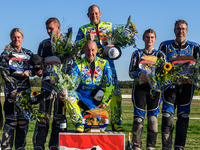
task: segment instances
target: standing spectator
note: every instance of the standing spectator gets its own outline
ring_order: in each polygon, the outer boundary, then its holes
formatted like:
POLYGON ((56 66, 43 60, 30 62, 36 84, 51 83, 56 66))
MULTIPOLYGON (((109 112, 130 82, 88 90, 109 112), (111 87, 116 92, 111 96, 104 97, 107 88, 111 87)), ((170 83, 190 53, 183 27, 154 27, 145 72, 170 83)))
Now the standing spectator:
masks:
POLYGON ((33 139, 33 141, 34 149, 38 150, 42 150, 45 149, 44 146, 48 134, 52 107, 54 101, 54 110, 53 117, 52 130, 49 143, 49 149, 51 150, 58 149, 58 144, 60 128, 60 123, 62 114, 62 110, 63 102, 58 99, 56 90, 50 82, 50 72, 53 65, 61 63, 60 59, 56 56, 55 51, 52 45, 51 40, 53 33, 58 37, 56 38, 60 38, 60 23, 58 19, 53 17, 54 18, 49 18, 46 22, 46 26, 47 32, 50 37, 50 38, 43 40, 40 44, 38 50, 38 55, 43 58, 43 60, 45 68, 44 72, 40 69, 36 74, 43 77, 41 91, 49 93, 40 104, 39 108, 39 112, 41 113, 45 113, 45 117, 44 118, 40 118, 40 121, 37 121, 35 128, 33 139))
POLYGON ((144 57, 153 56, 165 60, 165 56, 163 52, 160 51, 153 48, 154 44, 156 40, 156 33, 153 29, 149 29, 144 32, 143 36, 143 40, 145 43, 145 48, 143 49, 139 49, 134 52, 133 52, 130 64, 129 70, 129 74, 130 78, 134 79, 134 84, 132 94, 132 99, 134 107, 134 113, 133 130, 132 128, 133 136, 132 140, 133 142, 133 149, 136 150, 141 150, 142 148, 142 136, 143 126, 145 115, 145 109, 147 105, 147 116, 148 120, 147 137, 147 144, 146 146, 148 150, 152 150, 155 149, 156 142, 158 130, 158 121, 157 116, 159 112, 159 108, 161 100, 161 93, 155 91, 153 98, 150 92, 151 88, 148 82, 147 75, 147 71, 149 71, 144 69, 139 66, 144 62, 144 57))
POLYGON ((20 61, 16 59, 16 61, 13 60, 13 63, 9 64, 10 61, 12 61, 11 58, 21 56, 25 59, 29 59, 33 54, 31 51, 26 49, 21 46, 24 36, 22 30, 18 28, 14 28, 10 33, 11 43, 5 47, 5 49, 1 55, 2 59, 1 63, 2 63, 3 67, 5 68, 1 70, 2 76, 5 82, 4 88, 5 96, 4 110, 5 114, 5 121, 1 147, 3 149, 1 150, 8 149, 12 149, 13 145, 13 141, 15 144, 15 149, 18 150, 18 149, 23 150, 25 149, 26 141, 26 137, 28 130, 29 120, 25 118, 22 112, 16 112, 14 108, 15 101, 17 94, 18 93, 24 90, 30 89, 30 86, 29 77, 31 74, 31 72, 27 70, 26 71, 20 71, 15 68, 21 67, 22 70, 26 67, 26 63, 20 61))
MULTIPOLYGON (((174 147, 175 150, 183 150, 185 146, 187 132, 189 120, 190 107, 193 95, 194 90, 194 86, 192 82, 188 79, 181 79, 180 81, 179 79, 179 84, 175 84, 175 86, 171 86, 171 87, 164 91, 163 97, 162 120, 162 146, 163 150, 170 150, 172 147, 172 138, 174 126, 173 125, 173 120, 175 109, 176 107, 177 109, 177 116, 178 118, 176 124, 176 133, 174 147)), ((159 49, 163 51, 166 55, 168 61, 173 62, 177 57, 182 56, 188 55, 194 57, 194 59, 198 59, 199 57, 199 45, 196 43, 186 40, 186 36, 188 32, 188 25, 186 21, 182 20, 179 20, 175 22, 174 31, 176 38, 175 40, 169 40, 161 43, 159 49)))
MULTIPOLYGON (((95 5, 93 5, 88 8, 88 13, 87 15, 90 20, 90 23, 79 28, 79 30, 76 38, 76 42, 84 44, 87 40, 94 40, 97 44, 98 48, 102 47, 101 46, 100 41, 101 36, 102 38, 103 33, 105 33, 108 31, 112 31, 112 23, 108 22, 103 22, 100 20, 101 14, 99 7, 95 5)), ((122 98, 121 91, 119 87, 118 82, 117 75, 114 63, 114 61, 108 58, 105 57, 103 58, 108 60, 112 71, 115 89, 111 99, 110 107, 111 109, 111 120, 112 130, 115 131, 122 131, 124 130, 122 126, 121 127, 122 121, 122 110, 121 106, 122 98)), ((100 55, 102 54, 98 53, 96 54, 101 57, 100 55)))

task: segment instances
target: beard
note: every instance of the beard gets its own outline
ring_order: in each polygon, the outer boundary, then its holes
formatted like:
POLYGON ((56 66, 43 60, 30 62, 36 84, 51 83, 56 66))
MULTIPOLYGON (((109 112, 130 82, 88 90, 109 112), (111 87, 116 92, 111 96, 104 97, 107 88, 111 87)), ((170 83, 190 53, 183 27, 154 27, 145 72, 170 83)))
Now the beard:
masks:
POLYGON ((178 43, 182 43, 187 39, 184 37, 177 37, 176 40, 178 43))

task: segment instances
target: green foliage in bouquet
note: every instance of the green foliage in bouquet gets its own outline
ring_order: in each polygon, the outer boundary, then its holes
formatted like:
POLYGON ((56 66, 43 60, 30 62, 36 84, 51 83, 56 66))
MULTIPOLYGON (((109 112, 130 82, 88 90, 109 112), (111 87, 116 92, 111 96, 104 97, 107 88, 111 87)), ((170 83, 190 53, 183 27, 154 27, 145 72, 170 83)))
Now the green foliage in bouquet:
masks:
POLYGON ((21 112, 21 110, 25 118, 29 119, 30 120, 35 120, 39 121, 38 117, 39 118, 44 117, 44 113, 39 113, 38 111, 38 107, 40 106, 36 105, 41 102, 43 99, 46 93, 43 93, 39 94, 37 90, 25 90, 17 94, 17 96, 15 104, 15 111, 17 112, 21 112))
POLYGON ((63 101, 65 107, 67 107, 68 99, 68 91, 73 91, 78 87, 81 80, 81 77, 77 75, 71 67, 72 66, 67 65, 67 66, 62 64, 61 65, 57 65, 53 67, 53 73, 51 77, 51 82, 56 88, 59 94, 60 93, 64 93, 66 95, 64 99, 61 99, 61 101, 63 101))
POLYGON ((196 64, 189 67, 187 72, 187 76, 193 84, 197 86, 198 88, 200 85, 200 79, 199 81, 200 77, 199 75, 200 71, 200 58, 196 60, 196 64))
POLYGON ((72 79, 70 75, 68 75, 67 71, 67 67, 63 67, 65 66, 62 64, 61 65, 57 65, 53 67, 54 72, 51 78, 51 83, 53 83, 57 88, 59 92, 62 92, 64 88, 65 89, 70 90, 74 89, 75 85, 75 84, 72 79))
POLYGON ((171 85, 177 82, 178 79, 183 78, 188 79, 188 77, 180 73, 182 70, 183 72, 183 64, 173 65, 169 62, 165 62, 165 61, 161 59, 157 59, 156 64, 152 66, 151 71, 151 72, 148 76, 150 79, 149 83, 153 90, 159 91, 160 92, 166 88, 167 87, 163 85, 166 84, 167 84, 167 86, 171 85))
POLYGON ((179 78, 189 78, 180 74, 180 73, 182 70, 182 69, 181 65, 172 65, 172 64, 168 62, 164 63, 164 61, 160 59, 158 59, 156 63, 156 75, 158 76, 158 80, 161 84, 169 82, 174 82, 179 78))
POLYGON ((135 25, 131 22, 131 17, 130 15, 125 26, 115 26, 117 27, 112 30, 114 31, 109 31, 105 33, 101 34, 101 35, 106 38, 104 39, 108 44, 109 45, 113 45, 118 46, 124 48, 128 46, 135 45, 135 35, 137 32, 135 25))
POLYGON ((62 64, 61 65, 57 65, 53 67, 53 75, 51 77, 51 83, 53 83, 56 87, 58 90, 58 92, 63 92, 65 90, 75 90, 78 86, 80 82, 80 78, 78 77, 76 80, 73 76, 73 72, 72 74, 73 71, 70 65, 66 66, 62 64))
POLYGON ((72 41, 72 28, 69 28, 67 33, 65 34, 61 34, 60 38, 57 38, 56 34, 54 33, 53 32, 52 42, 52 46, 54 47, 56 54, 60 59, 61 61, 65 63, 71 61, 71 60, 75 60, 76 58, 77 53, 79 53, 83 48, 84 47, 80 44, 74 44, 76 43, 72 41))

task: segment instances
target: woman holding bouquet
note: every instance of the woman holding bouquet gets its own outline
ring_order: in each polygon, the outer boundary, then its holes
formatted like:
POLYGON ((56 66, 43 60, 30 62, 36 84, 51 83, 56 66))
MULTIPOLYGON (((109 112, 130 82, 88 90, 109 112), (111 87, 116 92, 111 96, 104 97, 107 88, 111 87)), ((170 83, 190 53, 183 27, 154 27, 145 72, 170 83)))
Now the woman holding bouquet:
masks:
POLYGON ((4 105, 5 119, 4 130, 2 140, 2 144, 1 146, 2 150, 7 149, 12 149, 13 145, 13 141, 15 140, 15 149, 25 149, 26 141, 26 137, 28 130, 28 126, 29 122, 24 116, 21 112, 17 112, 15 109, 15 101, 17 94, 18 93, 22 91, 30 88, 29 76, 31 75, 31 71, 28 70, 27 61, 33 54, 31 51, 21 47, 21 44, 23 40, 24 36, 22 30, 18 28, 14 28, 10 33, 11 43, 5 47, 4 51, 1 55, 1 62, 4 69, 1 70, 2 76, 5 82, 4 90, 5 92, 5 101, 4 105), (16 133, 15 137, 14 133, 16 133))
POLYGON ((149 29, 144 32, 143 36, 143 40, 145 43, 145 48, 136 50, 132 55, 132 56, 129 68, 129 74, 130 78, 134 79, 134 84, 132 92, 132 99, 134 107, 134 113, 133 130, 132 128, 133 136, 133 149, 136 150, 141 150, 142 148, 142 136, 143 126, 145 115, 145 109, 147 105, 147 119, 148 117, 147 142, 146 149, 151 150, 155 148, 157 135, 158 131, 158 125, 157 116, 159 112, 159 108, 161 100, 161 93, 155 91, 152 96, 151 88, 148 82, 148 74, 151 70, 151 66, 156 63, 156 59, 159 58, 165 60, 165 54, 162 52, 153 48, 153 46, 156 40, 156 33, 153 29, 149 29))

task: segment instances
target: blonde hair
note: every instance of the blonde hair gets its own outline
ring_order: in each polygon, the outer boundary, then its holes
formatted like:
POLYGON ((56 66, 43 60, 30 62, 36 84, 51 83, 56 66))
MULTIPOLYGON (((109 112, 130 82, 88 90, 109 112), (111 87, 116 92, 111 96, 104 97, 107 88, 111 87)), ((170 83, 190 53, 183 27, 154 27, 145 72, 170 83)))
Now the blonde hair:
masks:
POLYGON ((21 29, 19 28, 15 28, 11 30, 10 34, 10 38, 12 38, 12 36, 14 33, 15 32, 19 32, 22 36, 24 39, 24 35, 21 29))
POLYGON ((143 34, 143 40, 145 36, 145 34, 149 33, 153 33, 155 36, 156 39, 156 32, 152 29, 147 29, 143 34))

